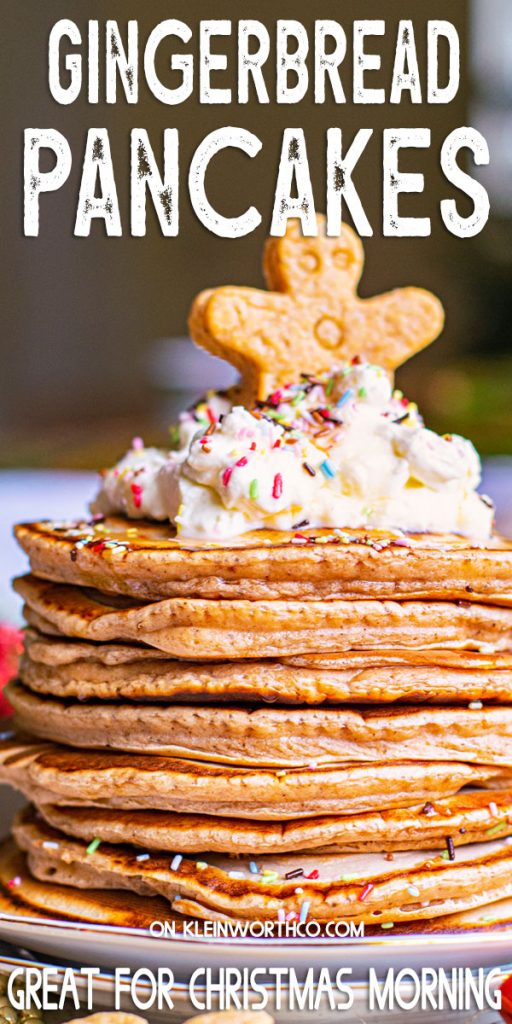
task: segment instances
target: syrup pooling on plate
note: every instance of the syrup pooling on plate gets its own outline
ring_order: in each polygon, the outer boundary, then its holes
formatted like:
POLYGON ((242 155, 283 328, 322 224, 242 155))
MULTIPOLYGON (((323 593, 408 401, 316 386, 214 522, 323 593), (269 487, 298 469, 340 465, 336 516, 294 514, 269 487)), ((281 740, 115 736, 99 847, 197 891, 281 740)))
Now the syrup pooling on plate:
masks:
POLYGON ((105 472, 93 511, 105 514, 119 512, 130 517, 172 521, 182 537, 227 538, 262 528, 282 530, 329 527, 400 529, 419 532, 450 532, 485 540, 492 533, 493 505, 476 492, 480 481, 480 461, 472 443, 456 435, 441 436, 425 428, 416 406, 393 389, 388 375, 382 368, 357 360, 325 377, 303 376, 300 381, 279 389, 251 410, 229 403, 225 396, 214 396, 180 419, 178 447, 172 451, 144 447, 139 439, 117 465, 105 472))

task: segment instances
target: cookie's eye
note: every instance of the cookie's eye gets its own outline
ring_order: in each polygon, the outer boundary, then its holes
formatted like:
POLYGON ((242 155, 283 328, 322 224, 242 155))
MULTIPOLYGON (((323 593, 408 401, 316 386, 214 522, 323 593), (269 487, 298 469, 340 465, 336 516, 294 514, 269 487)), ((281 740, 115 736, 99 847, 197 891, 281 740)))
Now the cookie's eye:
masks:
POLYGON ((350 249, 344 248, 338 248, 333 251, 332 260, 338 269, 346 270, 354 261, 354 256, 350 249))
POLYGON ((314 250, 310 249, 305 251, 300 258, 299 263, 300 268, 306 273, 318 273, 321 268, 321 261, 318 254, 314 250))

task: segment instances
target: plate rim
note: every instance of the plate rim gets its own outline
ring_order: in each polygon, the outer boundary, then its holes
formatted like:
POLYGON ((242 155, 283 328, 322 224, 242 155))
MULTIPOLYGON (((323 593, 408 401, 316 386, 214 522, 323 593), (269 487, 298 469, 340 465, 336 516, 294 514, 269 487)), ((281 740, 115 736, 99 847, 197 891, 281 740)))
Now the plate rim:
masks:
POLYGON ((360 948, 365 947, 396 946, 405 944, 409 947, 463 944, 470 947, 476 943, 488 945, 499 944, 503 941, 512 942, 512 925, 508 924, 502 928, 490 930, 477 929, 433 934, 387 934, 382 936, 348 937, 316 937, 292 938, 239 936, 241 937, 187 935, 165 936, 152 934, 148 928, 138 928, 120 925, 20 915, 0 911, 0 932, 3 924, 36 926, 39 930, 48 929, 60 931, 72 930, 105 937, 112 936, 149 941, 156 943, 173 943, 174 947, 211 945, 260 949, 262 947, 269 948, 273 946, 288 947, 292 950, 302 946, 331 948, 335 946, 360 948))
MULTIPOLYGON (((71 970, 75 978, 86 988, 87 980, 81 972, 79 967, 73 963, 65 964, 60 964, 53 960, 41 960, 1 954, 0 959, 0 975, 6 973, 9 968, 51 968, 59 975, 71 970)), ((512 962, 507 964, 501 964, 494 968, 483 968, 489 972, 493 969, 499 971, 493 982, 493 987, 500 987, 506 979, 512 976, 512 962)), ((99 984, 104 988, 109 988, 114 982, 115 976, 112 971, 99 968, 93 979, 93 988, 99 984)), ((350 987, 362 994, 367 991, 369 982, 361 979, 350 979, 350 987)), ((173 988, 180 996, 187 996, 189 992, 189 985, 185 982, 174 979, 173 988)), ((136 990, 150 991, 151 987, 149 981, 137 981, 136 990)), ((278 989, 275 982, 264 986, 271 993, 278 989)), ((195 986, 197 992, 206 991, 206 986, 199 984, 195 986)), ((407 988, 411 983, 401 981, 400 987, 407 988)))

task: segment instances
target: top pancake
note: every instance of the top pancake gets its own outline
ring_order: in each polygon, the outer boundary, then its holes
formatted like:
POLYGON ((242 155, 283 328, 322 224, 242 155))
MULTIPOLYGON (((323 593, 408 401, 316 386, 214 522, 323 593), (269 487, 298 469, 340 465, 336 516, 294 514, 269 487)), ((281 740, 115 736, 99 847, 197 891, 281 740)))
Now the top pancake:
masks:
POLYGON ((70 583, 147 600, 181 596, 209 598, 232 597, 252 599, 381 598, 474 599, 512 605, 512 542, 497 536, 482 545, 454 535, 405 535, 400 532, 369 530, 301 530, 286 532, 260 530, 221 542, 179 538, 170 525, 112 516, 101 521, 58 522, 46 521, 18 525, 15 530, 16 539, 28 555, 33 573, 49 580, 70 583))

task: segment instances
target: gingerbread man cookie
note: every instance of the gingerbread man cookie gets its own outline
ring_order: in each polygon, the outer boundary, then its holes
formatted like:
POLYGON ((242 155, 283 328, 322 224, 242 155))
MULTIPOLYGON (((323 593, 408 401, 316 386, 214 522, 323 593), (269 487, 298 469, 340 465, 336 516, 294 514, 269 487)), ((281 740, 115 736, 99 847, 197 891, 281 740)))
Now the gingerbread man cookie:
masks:
POLYGON ((438 336, 444 324, 443 308, 435 296, 425 290, 411 287, 399 289, 367 299, 358 298, 357 287, 363 269, 364 255, 360 239, 350 227, 343 225, 341 235, 333 238, 325 236, 325 218, 320 216, 318 237, 303 237, 298 220, 290 222, 285 237, 268 239, 265 247, 263 265, 269 292, 247 287, 227 286, 201 292, 192 305, 189 322, 191 335, 197 344, 234 365, 241 373, 239 397, 246 406, 267 397, 276 387, 298 379, 300 373, 319 374, 346 363, 358 355, 391 371, 438 336))

